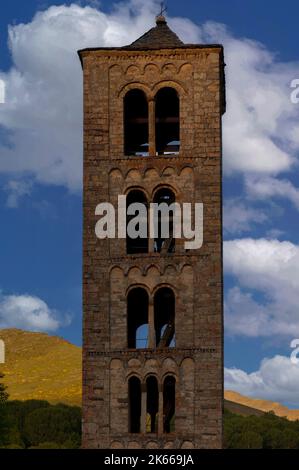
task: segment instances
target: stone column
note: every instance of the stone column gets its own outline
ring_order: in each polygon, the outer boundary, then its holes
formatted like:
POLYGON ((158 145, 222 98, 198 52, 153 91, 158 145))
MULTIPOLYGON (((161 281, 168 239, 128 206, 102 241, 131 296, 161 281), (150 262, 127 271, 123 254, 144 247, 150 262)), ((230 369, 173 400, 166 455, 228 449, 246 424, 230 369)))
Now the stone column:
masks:
POLYGON ((163 385, 161 384, 159 384, 159 399, 158 418, 158 435, 162 435, 163 433, 163 405, 164 407, 163 398, 163 385))
POLYGON ((155 118, 155 100, 151 98, 148 104, 149 110, 148 108, 149 116, 149 155, 151 156, 155 156, 156 154, 156 139, 155 118))
POLYGON ((153 350, 156 346, 156 337, 155 333, 154 316, 154 303, 153 298, 149 298, 148 323, 148 335, 149 333, 148 342, 148 348, 153 350))
MULTIPOLYGON (((149 253, 154 253, 154 229, 155 231, 154 222, 154 211, 149 205, 148 212, 148 233, 149 249, 149 253)), ((154 201, 149 201, 150 203, 154 201)))
POLYGON ((146 408, 147 402, 146 404, 147 399, 146 384, 141 384, 141 425, 140 427, 141 433, 145 434, 146 432, 146 408))

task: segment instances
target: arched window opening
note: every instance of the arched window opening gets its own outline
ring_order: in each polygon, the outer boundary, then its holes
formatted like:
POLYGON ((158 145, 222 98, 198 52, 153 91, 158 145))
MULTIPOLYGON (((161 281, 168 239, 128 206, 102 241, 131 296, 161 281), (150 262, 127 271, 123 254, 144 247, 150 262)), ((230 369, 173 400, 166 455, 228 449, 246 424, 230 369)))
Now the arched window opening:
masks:
POLYGON ((154 323, 155 329, 156 345, 158 348, 169 347, 175 347, 175 296, 172 290, 168 287, 164 287, 159 289, 156 293, 154 297, 154 323))
POLYGON ((169 86, 158 90, 156 97, 156 151, 158 155, 177 154, 180 148, 180 106, 179 97, 177 91, 169 86))
POLYGON ((124 147, 125 155, 148 156, 149 154, 148 133, 149 135, 148 126, 148 103, 144 92, 139 89, 132 89, 126 94, 124 100, 124 147))
POLYGON ((148 253, 148 230, 147 219, 148 203, 145 194, 140 190, 132 190, 128 195, 126 200, 127 208, 127 212, 130 205, 133 208, 132 204, 138 203, 143 205, 143 209, 144 213, 140 213, 138 208, 136 213, 134 208, 134 215, 127 215, 126 225, 127 229, 127 236, 126 240, 127 250, 127 254, 148 253), (130 227, 132 228, 131 224, 133 224, 137 237, 132 237, 130 227), (138 217, 139 221, 138 223, 133 221, 138 217))
POLYGON ((140 433, 141 408, 141 385, 140 380, 136 377, 130 377, 128 384, 129 406, 129 433, 140 433))
POLYGON ((142 349, 148 347, 148 306, 149 302, 148 295, 145 289, 141 288, 135 288, 130 291, 127 298, 127 315, 128 337, 128 348, 133 349, 142 349))
MULTIPOLYGON (((174 225, 174 215, 173 210, 169 210, 165 212, 165 217, 161 213, 160 209, 157 215, 158 225, 158 231, 157 236, 154 241, 154 252, 173 253, 175 250, 174 225), (163 232, 162 227, 168 226, 167 223, 169 228, 168 233, 168 238, 163 237, 163 232)), ((160 188, 156 193, 154 197, 154 203, 164 205, 171 206, 171 204, 175 203, 175 194, 168 188, 160 188)))
POLYGON ((152 376, 148 377, 146 382, 147 396, 147 411, 146 428, 146 432, 151 433, 156 433, 158 428, 158 418, 159 400, 158 383, 156 378, 152 376))
POLYGON ((163 388, 163 433, 170 433, 175 431, 175 378, 172 376, 167 376, 164 381, 163 388))

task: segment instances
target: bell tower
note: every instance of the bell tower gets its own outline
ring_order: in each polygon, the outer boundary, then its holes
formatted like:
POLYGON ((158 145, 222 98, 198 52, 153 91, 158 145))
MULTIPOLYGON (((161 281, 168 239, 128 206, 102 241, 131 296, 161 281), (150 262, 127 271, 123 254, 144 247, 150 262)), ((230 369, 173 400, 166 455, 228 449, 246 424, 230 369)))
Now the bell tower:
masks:
MULTIPOLYGON (((221 117, 225 110, 225 87, 223 49, 221 45, 184 44, 168 26, 165 17, 160 14, 154 27, 130 45, 123 47, 86 49, 79 51, 84 77, 84 216, 83 273, 83 447, 88 448, 220 448, 222 444, 223 373, 222 243, 222 172, 221 117), (162 235, 160 228, 154 238, 112 238, 98 239, 94 233, 98 217, 94 211, 99 203, 110 202, 118 215, 118 197, 125 194, 127 207, 136 202, 143 203, 147 209, 151 203, 203 204, 203 245, 197 249, 186 249, 184 239, 174 238, 172 216, 168 236, 162 235)), ((133 218, 129 212, 126 223, 133 218)))

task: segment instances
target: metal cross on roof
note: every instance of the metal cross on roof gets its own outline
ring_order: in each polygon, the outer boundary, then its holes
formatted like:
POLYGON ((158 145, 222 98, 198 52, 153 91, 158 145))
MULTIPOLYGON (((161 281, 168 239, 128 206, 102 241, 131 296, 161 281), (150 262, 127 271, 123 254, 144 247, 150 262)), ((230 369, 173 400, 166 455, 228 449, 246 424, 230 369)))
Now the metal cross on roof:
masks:
POLYGON ((164 16, 163 15, 167 10, 167 6, 165 2, 161 2, 161 9, 160 16, 164 16))

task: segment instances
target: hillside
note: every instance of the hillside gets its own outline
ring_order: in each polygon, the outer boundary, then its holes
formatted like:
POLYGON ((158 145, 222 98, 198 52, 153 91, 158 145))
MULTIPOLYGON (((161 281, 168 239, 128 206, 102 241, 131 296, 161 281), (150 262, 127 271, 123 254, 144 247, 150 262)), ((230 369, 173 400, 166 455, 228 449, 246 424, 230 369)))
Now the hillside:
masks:
POLYGON ((241 404, 225 399, 224 400, 224 408, 232 413, 246 417, 247 416, 262 416, 266 413, 265 412, 245 405, 241 404))
POLYGON ((81 348, 71 344, 62 338, 41 333, 35 333, 14 329, 2 329, 0 332, 0 339, 4 340, 6 348, 6 360, 5 364, 0 364, 0 371, 4 373, 5 377, 3 381, 8 388, 9 395, 11 400, 44 399, 52 403, 62 402, 72 404, 81 405, 81 348))
MULTIPOLYGON (((15 329, 1 329, 0 338, 4 340, 6 347, 6 364, 0 364, 0 371, 5 374, 4 382, 7 386, 11 400, 45 399, 51 403, 63 402, 68 404, 81 405, 81 348, 74 345, 59 337, 41 333, 36 333, 15 329)), ((260 415, 262 412, 273 411, 279 416, 284 416, 291 420, 299 419, 299 410, 291 410, 278 403, 268 401, 249 398, 232 391, 225 391, 225 407, 235 413, 246 416, 252 414, 260 415)))
MULTIPOLYGON (((281 417, 285 417, 292 421, 299 420, 299 410, 292 410, 278 403, 265 400, 249 398, 242 395, 236 392, 230 391, 225 391, 225 399, 229 401, 252 409, 259 410, 266 412, 273 411, 276 415, 281 417)), ((235 413, 243 414, 247 414, 245 409, 240 408, 236 407, 228 406, 228 409, 235 413)))

